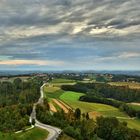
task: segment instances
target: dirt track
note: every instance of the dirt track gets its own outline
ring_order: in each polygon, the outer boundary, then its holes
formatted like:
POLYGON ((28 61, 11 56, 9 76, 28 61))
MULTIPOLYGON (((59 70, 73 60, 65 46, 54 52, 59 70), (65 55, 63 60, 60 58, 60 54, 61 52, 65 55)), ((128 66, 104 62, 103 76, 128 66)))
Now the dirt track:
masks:
POLYGON ((136 105, 140 106, 140 103, 131 103, 132 105, 136 105))
POLYGON ((68 113, 69 111, 69 110, 63 103, 56 99, 53 99, 53 102, 57 104, 60 108, 62 108, 65 113, 68 113))
POLYGON ((50 110, 53 112, 57 112, 56 108, 55 107, 52 103, 49 103, 50 110))
POLYGON ((98 112, 94 111, 95 112, 89 112, 89 118, 97 120, 96 119, 96 118, 101 116, 102 115, 98 112))
POLYGON ((72 108, 68 105, 62 101, 60 100, 58 100, 60 103, 64 105, 67 109, 72 110, 72 108))

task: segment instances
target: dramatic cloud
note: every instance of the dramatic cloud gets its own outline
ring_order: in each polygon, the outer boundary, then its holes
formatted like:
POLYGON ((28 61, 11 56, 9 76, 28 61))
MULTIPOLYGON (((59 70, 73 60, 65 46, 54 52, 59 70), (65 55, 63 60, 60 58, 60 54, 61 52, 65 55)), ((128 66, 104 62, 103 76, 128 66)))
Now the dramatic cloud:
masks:
POLYGON ((56 69, 124 69, 124 64, 126 69, 140 69, 139 60, 140 62, 140 46, 139 48, 140 40, 140 1, 138 0, 67 0, 5 0, 1 0, 0 5, 0 69, 8 69, 13 65, 19 69, 56 69))

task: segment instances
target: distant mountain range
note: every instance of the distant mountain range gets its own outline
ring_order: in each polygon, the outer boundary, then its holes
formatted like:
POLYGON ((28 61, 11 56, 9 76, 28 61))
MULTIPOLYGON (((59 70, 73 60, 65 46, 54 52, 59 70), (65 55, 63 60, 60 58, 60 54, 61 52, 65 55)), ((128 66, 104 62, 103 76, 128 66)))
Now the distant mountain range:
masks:
POLYGON ((140 71, 98 71, 96 72, 103 73, 116 74, 129 75, 136 76, 140 76, 140 71))
POLYGON ((84 71, 86 70, 77 71, 69 70, 65 71, 67 70, 61 71, 15 71, 5 70, 7 71, 0 70, 0 76, 16 75, 18 75, 30 74, 39 73, 96 73, 107 74, 105 73, 112 74, 117 74, 130 75, 135 76, 133 75, 138 76, 140 76, 140 71, 119 71, 119 70, 117 71, 113 71, 105 70, 101 71, 103 70, 98 71, 94 70, 88 70, 84 71))

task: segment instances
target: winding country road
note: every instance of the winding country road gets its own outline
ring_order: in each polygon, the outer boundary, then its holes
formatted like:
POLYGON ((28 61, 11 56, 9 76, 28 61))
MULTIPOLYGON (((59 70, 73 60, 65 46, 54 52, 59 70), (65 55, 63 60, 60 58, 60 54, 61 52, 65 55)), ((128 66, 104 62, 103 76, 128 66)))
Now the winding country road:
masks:
POLYGON ((44 95, 43 90, 43 86, 44 88, 45 84, 43 84, 40 89, 40 94, 41 94, 39 99, 37 103, 34 104, 33 109, 33 110, 30 117, 32 121, 34 119, 36 123, 35 122, 35 126, 45 129, 49 132, 49 134, 46 140, 56 140, 60 134, 61 134, 62 130, 53 126, 47 125, 40 122, 36 119, 36 105, 38 104, 42 104, 43 102, 44 95))

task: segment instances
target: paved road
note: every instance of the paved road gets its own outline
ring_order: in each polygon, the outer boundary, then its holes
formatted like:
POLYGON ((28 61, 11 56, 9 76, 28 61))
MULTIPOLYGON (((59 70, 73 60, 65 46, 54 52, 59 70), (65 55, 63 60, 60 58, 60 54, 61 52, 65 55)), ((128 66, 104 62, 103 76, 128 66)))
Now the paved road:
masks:
POLYGON ((49 134, 46 140, 56 140, 61 132, 61 130, 55 127, 49 125, 43 124, 39 122, 36 120, 36 124, 34 124, 38 127, 45 129, 49 132, 49 134))
POLYGON ((38 104, 42 104, 43 102, 44 93, 43 92, 43 86, 45 86, 45 84, 43 84, 40 89, 40 94, 41 94, 39 99, 38 102, 34 104, 32 114, 31 112, 30 120, 31 120, 35 119, 35 123, 36 121, 35 126, 45 129, 49 132, 49 134, 46 140, 56 140, 61 132, 62 132, 62 130, 58 128, 48 125, 44 124, 40 122, 36 119, 36 105, 38 104))

